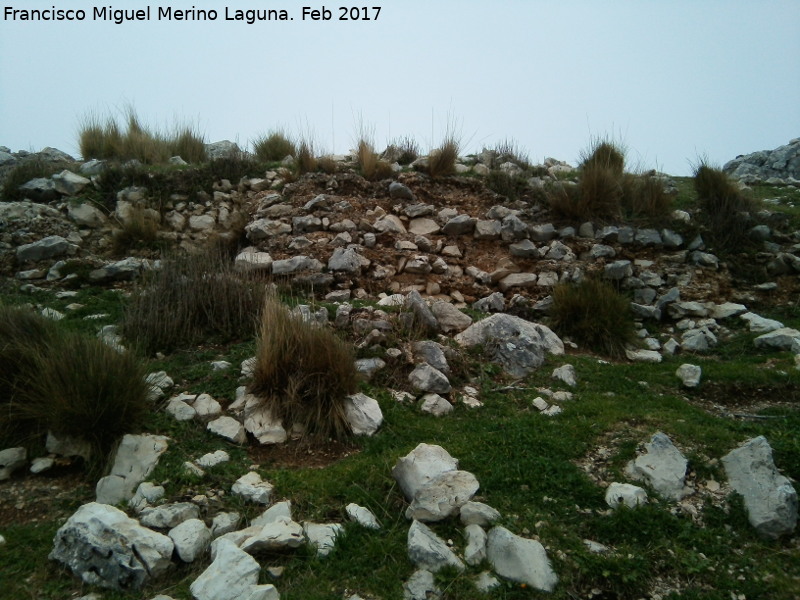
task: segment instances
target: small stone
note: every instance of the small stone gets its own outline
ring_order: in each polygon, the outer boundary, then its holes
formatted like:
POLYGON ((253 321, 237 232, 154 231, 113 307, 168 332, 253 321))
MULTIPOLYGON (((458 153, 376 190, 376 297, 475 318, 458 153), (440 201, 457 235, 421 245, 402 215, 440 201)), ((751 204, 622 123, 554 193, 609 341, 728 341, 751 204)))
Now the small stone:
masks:
POLYGON ((687 363, 681 365, 676 372, 676 376, 681 379, 683 385, 688 388, 694 388, 699 385, 702 373, 701 367, 687 363))
POLYGON ((266 505, 270 504, 273 487, 269 482, 263 481, 261 477, 257 472, 251 471, 238 479, 233 485, 231 489, 232 493, 250 501, 266 505))
POLYGON ((606 491, 605 498, 606 503, 612 508, 616 508, 623 504, 629 508, 633 508, 639 505, 647 502, 647 494, 645 490, 640 487, 630 484, 614 482, 609 485, 606 491))

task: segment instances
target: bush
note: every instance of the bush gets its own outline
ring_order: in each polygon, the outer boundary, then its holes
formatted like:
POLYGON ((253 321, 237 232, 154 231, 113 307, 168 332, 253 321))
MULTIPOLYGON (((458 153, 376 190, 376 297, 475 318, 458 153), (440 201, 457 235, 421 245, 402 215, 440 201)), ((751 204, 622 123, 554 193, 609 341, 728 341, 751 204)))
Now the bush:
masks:
POLYGON ((637 175, 629 174, 623 174, 622 181, 623 194, 622 199, 622 211, 627 218, 662 224, 663 220, 672 210, 672 197, 665 191, 663 182, 659 177, 646 174, 637 175))
POLYGON ((123 334, 145 353, 166 352, 181 348, 189 348, 203 342, 243 339, 253 335, 265 292, 264 280, 258 276, 239 273, 234 270, 232 262, 222 245, 196 254, 175 255, 164 259, 159 270, 147 274, 132 295, 124 314, 122 326, 123 334))
POLYGON ((610 283, 594 278, 587 278, 576 284, 558 284, 553 291, 553 303, 550 314, 554 330, 563 336, 568 336, 578 343, 592 350, 615 358, 624 356, 626 344, 632 343, 635 338, 634 320, 628 299, 616 291, 610 283))
POLYGON ((750 214, 754 207, 752 200, 745 196, 723 170, 711 167, 703 161, 694 170, 694 187, 697 192, 702 222, 708 229, 707 239, 719 252, 732 251, 753 244, 746 234, 751 225, 750 214))
POLYGON ((508 138, 497 143, 491 151, 494 156, 493 161, 495 167, 506 162, 511 162, 525 169, 530 168, 530 161, 528 155, 519 145, 514 139, 508 138))
POLYGON ((486 186, 494 192, 506 197, 511 201, 517 200, 521 196, 528 186, 526 178, 521 175, 514 175, 498 170, 491 170, 486 179, 486 186))
POLYGON ((257 159, 263 162, 277 162, 281 161, 287 156, 295 156, 297 152, 296 144, 282 131, 278 130, 273 130, 267 135, 259 136, 253 143, 253 149, 257 159))
POLYGON ((583 221, 592 219, 611 220, 620 218, 621 203, 623 196, 623 189, 620 178, 612 168, 597 166, 590 166, 581 172, 579 181, 576 186, 570 186, 560 185, 552 189, 549 194, 549 201, 551 209, 556 215, 575 221, 583 221))
POLYGON ((0 377, 1 406, 0 429, 5 443, 39 444, 47 431, 79 438, 89 443, 92 451, 90 469, 93 474, 98 474, 115 442, 124 434, 135 430, 148 410, 148 388, 143 367, 131 353, 120 353, 99 340, 76 333, 63 331, 57 324, 24 309, 0 307, 0 356, 3 367, 0 377))
POLYGON ((352 347, 341 339, 330 329, 303 321, 275 298, 268 298, 263 308, 253 380, 250 387, 251 391, 262 398, 274 417, 281 419, 286 430, 299 427, 308 438, 325 440, 329 438, 341 439, 351 433, 344 409, 346 396, 356 391, 358 379, 354 361, 355 356, 352 347))

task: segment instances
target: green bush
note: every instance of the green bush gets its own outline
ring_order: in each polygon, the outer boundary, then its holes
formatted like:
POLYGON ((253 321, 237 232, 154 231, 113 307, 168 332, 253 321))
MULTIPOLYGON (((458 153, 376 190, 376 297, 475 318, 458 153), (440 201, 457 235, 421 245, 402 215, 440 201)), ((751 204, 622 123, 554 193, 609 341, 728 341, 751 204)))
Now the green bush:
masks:
POLYGON ((0 419, 0 433, 5 443, 22 443, 28 446, 41 442, 47 431, 79 438, 89 443, 92 451, 90 469, 95 475, 101 470, 106 457, 117 440, 126 433, 136 430, 148 409, 148 388, 143 367, 132 354, 119 352, 97 339, 62 330, 59 325, 25 309, 0 307, 0 362, 4 365, 0 375, 0 391, 2 395, 0 419))
POLYGON ((748 228, 752 227, 751 216, 754 206, 753 201, 745 196, 731 179, 720 169, 711 167, 702 160, 694 171, 694 188, 697 193, 701 215, 701 220, 708 230, 706 236, 709 243, 716 249, 723 252, 745 248, 753 244, 747 235, 748 228))
POLYGON ((281 161, 287 156, 295 156, 297 152, 296 144, 282 131, 278 130, 273 130, 267 135, 259 136, 253 143, 253 147, 254 153, 258 160, 265 162, 277 162, 281 161))
POLYGON ((353 347, 342 340, 331 330, 326 327, 306 322, 300 317, 290 313, 287 307, 274 298, 268 298, 263 308, 253 380, 250 387, 251 391, 262 398, 275 417, 281 419, 286 430, 298 427, 311 439, 341 439, 350 434, 350 428, 345 415, 345 396, 356 392, 358 379, 354 361, 353 347))
POLYGON ((134 290, 123 316, 122 331, 124 336, 145 353, 166 352, 181 348, 190 348, 202 342, 240 340, 253 335, 265 293, 265 285, 262 277, 236 272, 226 250, 221 245, 196 254, 177 254, 163 259, 161 268, 145 275, 140 285, 134 290))
POLYGON ((634 320, 630 308, 629 300, 617 291, 610 283, 594 278, 587 278, 576 284, 558 284, 552 292, 553 302, 550 314, 552 327, 561 335, 570 337, 577 343, 602 354, 617 358, 625 355, 625 346, 635 340, 634 320))

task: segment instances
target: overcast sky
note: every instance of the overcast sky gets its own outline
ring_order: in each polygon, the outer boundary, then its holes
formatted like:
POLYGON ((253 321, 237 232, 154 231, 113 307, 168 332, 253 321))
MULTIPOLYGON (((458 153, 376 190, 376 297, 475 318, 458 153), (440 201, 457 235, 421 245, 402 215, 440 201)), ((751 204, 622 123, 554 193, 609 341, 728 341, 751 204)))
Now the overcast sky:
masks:
POLYGON ((685 175, 700 155, 719 165, 738 155, 779 146, 800 135, 800 0, 521 1, 370 0, 382 9, 376 21, 340 21, 342 3, 325 3, 332 15, 329 21, 302 20, 303 3, 292 0, 164 2, 130 0, 111 5, 114 9, 151 8, 150 22, 92 21, 93 8, 110 5, 83 0, 6 0, 11 8, 84 9, 84 22, 0 21, 0 143, 16 151, 54 146, 77 156, 77 133, 81 120, 92 114, 105 117, 132 105, 144 122, 161 128, 180 122, 195 124, 210 142, 228 138, 245 147, 254 137, 277 126, 314 137, 321 151, 342 153, 352 146, 360 122, 373 129, 378 147, 397 136, 413 136, 425 150, 440 141, 449 123, 460 132, 466 151, 475 151, 509 137, 538 162, 549 156, 573 163, 594 137, 610 137, 626 144, 631 164, 685 175), (294 21, 245 23, 224 20, 227 10, 285 9, 294 21), (158 7, 217 9, 217 21, 158 21, 158 7))

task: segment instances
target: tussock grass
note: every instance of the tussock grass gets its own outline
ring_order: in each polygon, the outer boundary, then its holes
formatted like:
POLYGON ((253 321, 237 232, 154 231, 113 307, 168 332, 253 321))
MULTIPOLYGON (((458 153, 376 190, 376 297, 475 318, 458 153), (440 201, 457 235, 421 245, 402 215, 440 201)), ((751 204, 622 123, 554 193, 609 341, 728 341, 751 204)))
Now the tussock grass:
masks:
POLYGON ((431 152, 429 157, 428 172, 432 177, 438 177, 452 175, 455 173, 455 166, 460 152, 461 140, 454 132, 449 131, 440 146, 435 149, 431 152))
POLYGON ((159 224, 143 209, 134 208, 130 218, 120 224, 120 229, 115 231, 112 237, 112 252, 117 256, 128 256, 132 250, 154 247, 158 239, 159 224))
POLYGON ((297 154, 295 162, 296 170, 299 175, 315 172, 318 167, 318 162, 315 154, 313 141, 306 139, 301 139, 297 148, 297 154))
POLYGON ((708 229, 707 239, 718 251, 727 252, 748 247, 752 244, 747 235, 747 230, 752 226, 751 213, 754 208, 754 202, 743 194, 732 180, 720 169, 709 166, 705 161, 701 160, 694 170, 694 187, 697 194, 703 223, 708 229))
POLYGON ((24 184, 36 178, 49 178, 54 174, 58 173, 65 169, 73 167, 70 164, 61 162, 49 162, 36 159, 31 160, 24 160, 12 168, 5 176, 0 193, 0 198, 4 201, 15 201, 22 200, 26 194, 19 189, 24 184))
POLYGON ((370 141, 362 137, 358 142, 357 149, 357 160, 362 176, 369 181, 375 181, 391 177, 393 174, 391 167, 387 162, 380 159, 375 151, 374 146, 370 141))
POLYGON ((147 400, 148 386, 144 380, 145 372, 141 363, 130 353, 120 353, 97 339, 62 329, 60 325, 23 308, 0 307, 0 362, 4 365, 0 372, 0 437, 4 443, 21 443, 30 446, 41 442, 47 430, 88 441, 93 452, 89 467, 94 475, 101 471, 107 454, 122 435, 138 428, 149 406, 147 400))
POLYGON ((492 166, 496 167, 506 162, 512 162, 524 169, 530 168, 530 161, 528 153, 521 147, 517 141, 512 138, 506 138, 496 143, 494 147, 489 150, 494 154, 492 166))
POLYGON ((295 156, 297 152, 297 147, 294 141, 282 130, 272 130, 268 134, 257 137, 253 144, 253 151, 258 160, 265 162, 277 162, 281 161, 288 156, 295 156))
POLYGON ((665 191, 663 182, 656 176, 645 174, 638 175, 630 174, 624 174, 622 178, 623 193, 622 200, 622 212, 626 217, 636 220, 654 221, 660 224, 673 209, 673 201, 671 196, 665 191))
POLYGON ((616 358, 624 356, 625 346, 635 340, 634 321, 627 298, 615 290, 610 283, 594 278, 587 278, 576 284, 558 284, 553 291, 553 304, 550 314, 552 326, 561 336, 568 336, 579 344, 599 353, 616 358))
POLYGON ((345 416, 344 403, 346 396, 356 391, 358 378, 354 362, 354 349, 328 328, 304 321, 274 297, 268 297, 262 310, 254 376, 250 388, 253 393, 262 397, 274 416, 281 419, 287 431, 298 426, 309 439, 341 439, 349 435, 350 429, 345 416))
POLYGON ((103 120, 96 116, 87 117, 79 128, 79 149, 84 159, 97 159, 122 161, 137 160, 145 164, 163 164, 172 156, 180 156, 189 163, 203 163, 207 157, 203 138, 193 127, 186 125, 176 126, 170 134, 152 130, 142 124, 134 109, 128 108, 125 115, 126 123, 125 131, 113 116, 103 120))
POLYGON ((622 144, 606 139, 596 138, 590 145, 588 151, 583 152, 580 159, 580 167, 584 170, 598 167, 611 170, 616 176, 621 176, 624 171, 626 149, 622 144))
POLYGON ((405 166, 410 164, 419 158, 420 154, 420 148, 415 139, 410 136, 406 136, 392 141, 384 152, 382 156, 388 160, 396 160, 400 165, 405 166))
POLYGON ((145 353, 166 352, 214 340, 230 340, 246 338, 253 334, 265 292, 264 282, 260 277, 236 272, 226 251, 221 245, 197 254, 177 254, 163 259, 161 269, 147 274, 132 296, 124 314, 122 326, 123 334, 145 353))

